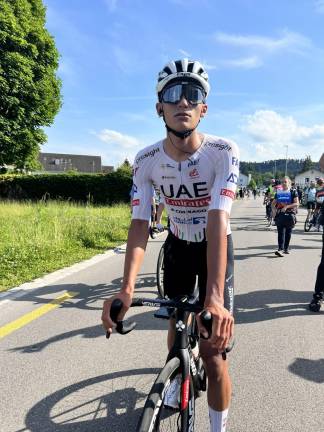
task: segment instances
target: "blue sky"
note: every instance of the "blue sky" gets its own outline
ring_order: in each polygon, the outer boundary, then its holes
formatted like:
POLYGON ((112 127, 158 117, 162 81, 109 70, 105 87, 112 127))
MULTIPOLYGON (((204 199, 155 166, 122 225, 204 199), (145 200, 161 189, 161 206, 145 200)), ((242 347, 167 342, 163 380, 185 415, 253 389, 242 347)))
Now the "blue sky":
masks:
POLYGON ((288 157, 304 158, 308 153, 316 162, 324 150, 324 0, 91 0, 44 0, 47 10, 47 28, 54 37, 61 56, 59 74, 63 81, 63 107, 50 128, 46 128, 49 142, 42 147, 42 151, 49 152, 101 155, 104 164, 117 166, 127 157, 132 161, 138 150, 165 137, 164 123, 155 113, 155 89, 157 74, 169 60, 187 57, 201 61, 208 70, 211 86, 207 115, 200 124, 201 131, 235 140, 239 146, 242 160, 259 161, 285 157, 288 145, 288 157))

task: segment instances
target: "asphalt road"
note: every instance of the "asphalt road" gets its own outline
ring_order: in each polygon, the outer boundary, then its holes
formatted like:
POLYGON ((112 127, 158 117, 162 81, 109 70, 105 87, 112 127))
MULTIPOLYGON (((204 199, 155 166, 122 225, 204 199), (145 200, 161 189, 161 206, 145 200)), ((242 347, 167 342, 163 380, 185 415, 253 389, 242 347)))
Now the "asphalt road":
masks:
MULTIPOLYGON (((153 317, 151 308, 132 310, 138 324, 137 330, 126 336, 114 335, 107 341, 100 323, 102 300, 119 290, 121 279, 124 253, 122 249, 115 254, 48 285, 27 292, 22 296, 0 299, 0 362, 1 366, 0 385, 0 432, 112 432, 133 431, 147 392, 166 355, 166 323, 153 317), (68 292, 71 298, 61 299, 49 305, 52 300, 60 297, 68 292)), ((261 199, 235 202, 232 217, 232 224, 235 252, 235 289, 236 345, 230 356, 233 393, 228 432, 322 432, 324 428, 324 311, 314 314, 307 310, 321 253, 321 234, 316 232, 304 233, 302 223, 305 217, 305 210, 301 209, 298 216, 299 221, 292 236, 292 254, 283 258, 275 257, 276 239, 276 228, 266 229, 261 199)), ((164 238, 162 236, 149 243, 144 265, 138 278, 137 295, 155 298, 156 294, 155 269, 157 255, 164 238)), ((207 402, 204 395, 198 401, 196 428, 198 432, 208 432, 207 402)))

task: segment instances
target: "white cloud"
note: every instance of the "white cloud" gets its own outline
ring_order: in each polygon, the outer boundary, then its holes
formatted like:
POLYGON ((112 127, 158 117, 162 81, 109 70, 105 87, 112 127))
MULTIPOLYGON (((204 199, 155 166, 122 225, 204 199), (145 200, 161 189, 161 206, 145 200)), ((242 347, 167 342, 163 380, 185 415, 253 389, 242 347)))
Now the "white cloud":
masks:
POLYGON ((208 70, 231 69, 235 68, 244 69, 252 69, 257 68, 263 65, 263 61, 257 56, 252 56, 248 57, 245 57, 241 58, 224 60, 220 60, 213 64, 208 63, 204 63, 205 68, 208 70))
POLYGON ((95 135, 102 141, 106 143, 120 146, 125 149, 133 149, 139 146, 140 146, 140 142, 134 137, 129 136, 113 130, 108 129, 104 129, 95 135))
POLYGON ((184 50, 180 49, 178 50, 181 55, 186 58, 191 58, 191 54, 184 50))
POLYGON ((324 14, 324 0, 319 0, 315 1, 315 10, 317 13, 324 14))
POLYGON ((99 132, 90 131, 91 134, 96 136, 103 144, 101 145, 97 145, 97 152, 102 155, 102 159, 104 163, 116 166, 122 163, 126 158, 132 163, 136 155, 139 150, 145 147, 145 144, 141 141, 134 137, 124 134, 120 132, 108 129, 104 129, 99 132))
POLYGON ((308 154, 317 156, 324 147, 324 124, 317 124, 310 126, 304 126, 298 123, 292 116, 283 116, 274 111, 268 110, 259 110, 252 115, 245 116, 245 124, 243 124, 242 129, 252 141, 252 146, 255 151, 255 157, 264 159, 266 158, 281 157, 285 151, 284 146, 289 145, 289 153, 291 157, 303 157, 308 154))
POLYGON ((272 53, 280 51, 291 50, 296 51, 308 49, 312 45, 310 40, 299 33, 284 31, 281 37, 277 38, 273 38, 255 35, 246 35, 230 34, 219 32, 213 35, 213 38, 216 42, 237 47, 256 49, 272 53))

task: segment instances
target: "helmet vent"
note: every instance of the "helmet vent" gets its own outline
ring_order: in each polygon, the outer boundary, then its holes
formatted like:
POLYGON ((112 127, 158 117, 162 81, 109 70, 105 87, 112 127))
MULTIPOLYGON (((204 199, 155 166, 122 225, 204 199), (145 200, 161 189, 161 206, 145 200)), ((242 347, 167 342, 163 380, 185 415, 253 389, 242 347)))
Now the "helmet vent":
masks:
POLYGON ((180 61, 175 61, 176 68, 177 72, 182 72, 183 70, 182 66, 182 62, 180 61))

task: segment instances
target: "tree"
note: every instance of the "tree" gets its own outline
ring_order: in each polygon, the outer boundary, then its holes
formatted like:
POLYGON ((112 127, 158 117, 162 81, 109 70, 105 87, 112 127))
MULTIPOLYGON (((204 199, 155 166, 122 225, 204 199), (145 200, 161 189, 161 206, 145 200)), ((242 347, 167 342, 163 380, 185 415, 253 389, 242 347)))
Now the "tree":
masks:
POLYGON ((305 159, 303 161, 301 172, 304 172, 309 170, 313 168, 313 163, 311 159, 311 156, 309 155, 307 155, 305 159))
POLYGON ((252 178, 250 181, 249 185, 248 185, 251 190, 257 189, 256 188, 256 181, 252 178))
POLYGON ((37 165, 37 160, 40 146, 45 143, 47 138, 41 127, 51 125, 61 106, 61 81, 56 75, 58 64, 59 55, 52 37, 45 28, 45 14, 46 10, 41 0, 0 0, 0 49, 1 53, 0 62, 0 166, 6 164, 12 164, 19 168, 32 168, 37 165))
POLYGON ((118 167, 116 171, 122 173, 131 177, 132 175, 132 167, 130 163, 127 158, 126 158, 122 164, 118 167))

